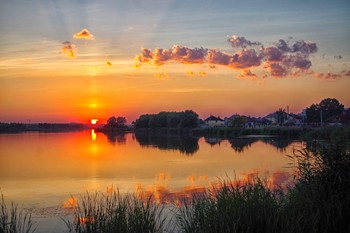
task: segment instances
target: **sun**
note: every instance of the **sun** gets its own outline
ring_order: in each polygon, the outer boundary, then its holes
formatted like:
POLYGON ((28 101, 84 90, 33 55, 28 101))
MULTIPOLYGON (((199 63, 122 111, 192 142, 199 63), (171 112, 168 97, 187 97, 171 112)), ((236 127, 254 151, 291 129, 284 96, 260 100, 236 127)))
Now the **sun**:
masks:
POLYGON ((90 123, 93 125, 98 124, 96 123, 100 120, 96 119, 92 119, 91 118, 90 123))

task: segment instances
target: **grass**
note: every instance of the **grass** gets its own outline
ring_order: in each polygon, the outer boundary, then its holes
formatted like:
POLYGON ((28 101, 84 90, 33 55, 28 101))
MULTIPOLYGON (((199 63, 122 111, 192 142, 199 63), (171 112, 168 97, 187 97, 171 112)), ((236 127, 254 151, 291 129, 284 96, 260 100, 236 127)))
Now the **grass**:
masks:
POLYGON ((31 214, 30 214, 18 209, 18 206, 11 202, 11 206, 12 207, 8 208, 4 200, 4 196, 1 192, 0 211, 0 233, 31 233, 35 231, 34 224, 31 218, 31 214))
POLYGON ((295 151, 294 155, 289 157, 294 161, 297 171, 295 184, 285 192, 280 189, 274 190, 269 189, 265 183, 260 180, 254 181, 244 184, 228 181, 222 181, 219 189, 209 190, 204 196, 195 198, 180 208, 176 217, 181 232, 255 232, 309 232, 313 233, 340 232, 350 232, 350 222, 348 216, 350 216, 350 155, 349 150, 344 150, 342 146, 334 144, 325 144, 323 145, 315 145, 311 148, 295 151))
POLYGON ((106 194, 99 193, 91 194, 87 193, 81 197, 75 206, 73 206, 74 214, 74 221, 65 220, 69 232, 74 233, 97 233, 140 232, 150 233, 153 232, 163 232, 163 226, 166 218, 162 216, 163 208, 162 206, 156 204, 152 197, 143 197, 141 198, 133 194, 122 195, 117 191, 113 191, 106 194))
POLYGON ((276 218, 278 218, 280 210, 279 201, 281 193, 277 191, 273 191, 269 189, 260 181, 244 184, 238 184, 228 181, 222 181, 218 190, 211 190, 201 197, 194 198, 191 202, 185 204, 180 208, 176 218, 182 232, 271 232, 279 232, 277 227, 276 218))

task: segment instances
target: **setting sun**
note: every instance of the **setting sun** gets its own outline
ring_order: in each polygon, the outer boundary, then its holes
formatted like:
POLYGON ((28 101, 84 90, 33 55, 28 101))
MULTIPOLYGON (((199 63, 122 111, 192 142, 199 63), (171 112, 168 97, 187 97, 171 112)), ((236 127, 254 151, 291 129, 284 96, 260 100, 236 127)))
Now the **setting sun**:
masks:
POLYGON ((90 121, 92 125, 98 124, 96 123, 100 120, 96 119, 91 119, 90 121))

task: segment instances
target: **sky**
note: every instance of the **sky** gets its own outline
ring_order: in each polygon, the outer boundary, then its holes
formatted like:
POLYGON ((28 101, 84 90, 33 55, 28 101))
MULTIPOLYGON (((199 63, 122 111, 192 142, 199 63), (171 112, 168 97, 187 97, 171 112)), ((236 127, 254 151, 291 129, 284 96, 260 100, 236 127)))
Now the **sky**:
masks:
POLYGON ((244 1, 194 0, 37 0, 0 0, 0 122, 88 122, 94 117, 103 123, 111 116, 125 116, 129 124, 142 114, 193 109, 202 119, 212 115, 223 117, 237 113, 252 116, 264 116, 281 108, 297 113, 314 103, 318 103, 325 98, 336 98, 346 107, 350 107, 350 1, 298 0, 250 0, 244 1))

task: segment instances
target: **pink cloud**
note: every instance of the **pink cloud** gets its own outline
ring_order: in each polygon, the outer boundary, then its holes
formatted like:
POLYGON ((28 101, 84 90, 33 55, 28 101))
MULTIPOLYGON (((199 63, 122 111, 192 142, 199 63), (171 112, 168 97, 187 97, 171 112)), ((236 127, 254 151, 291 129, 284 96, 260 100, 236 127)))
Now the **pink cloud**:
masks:
MULTIPOLYGON (((140 67, 142 63, 149 63, 157 66, 161 66, 171 62, 176 62, 184 64, 207 64, 206 67, 214 68, 221 66, 237 70, 243 70, 242 74, 238 77, 254 77, 254 74, 250 73, 250 69, 260 67, 267 71, 265 76, 282 77, 291 76, 295 77, 310 73, 310 68, 312 67, 312 63, 310 59, 310 55, 317 52, 318 48, 315 42, 311 42, 302 40, 291 42, 292 37, 287 41, 282 39, 268 47, 264 47, 261 42, 253 42, 243 37, 234 35, 228 36, 227 40, 234 49, 234 52, 226 52, 216 49, 200 48, 189 48, 185 46, 175 45, 170 49, 166 49, 158 48, 153 51, 144 47, 135 58, 137 62, 137 67, 140 67)), ((338 74, 314 74, 314 76, 328 79, 346 76, 350 76, 349 72, 342 72, 338 74)))

